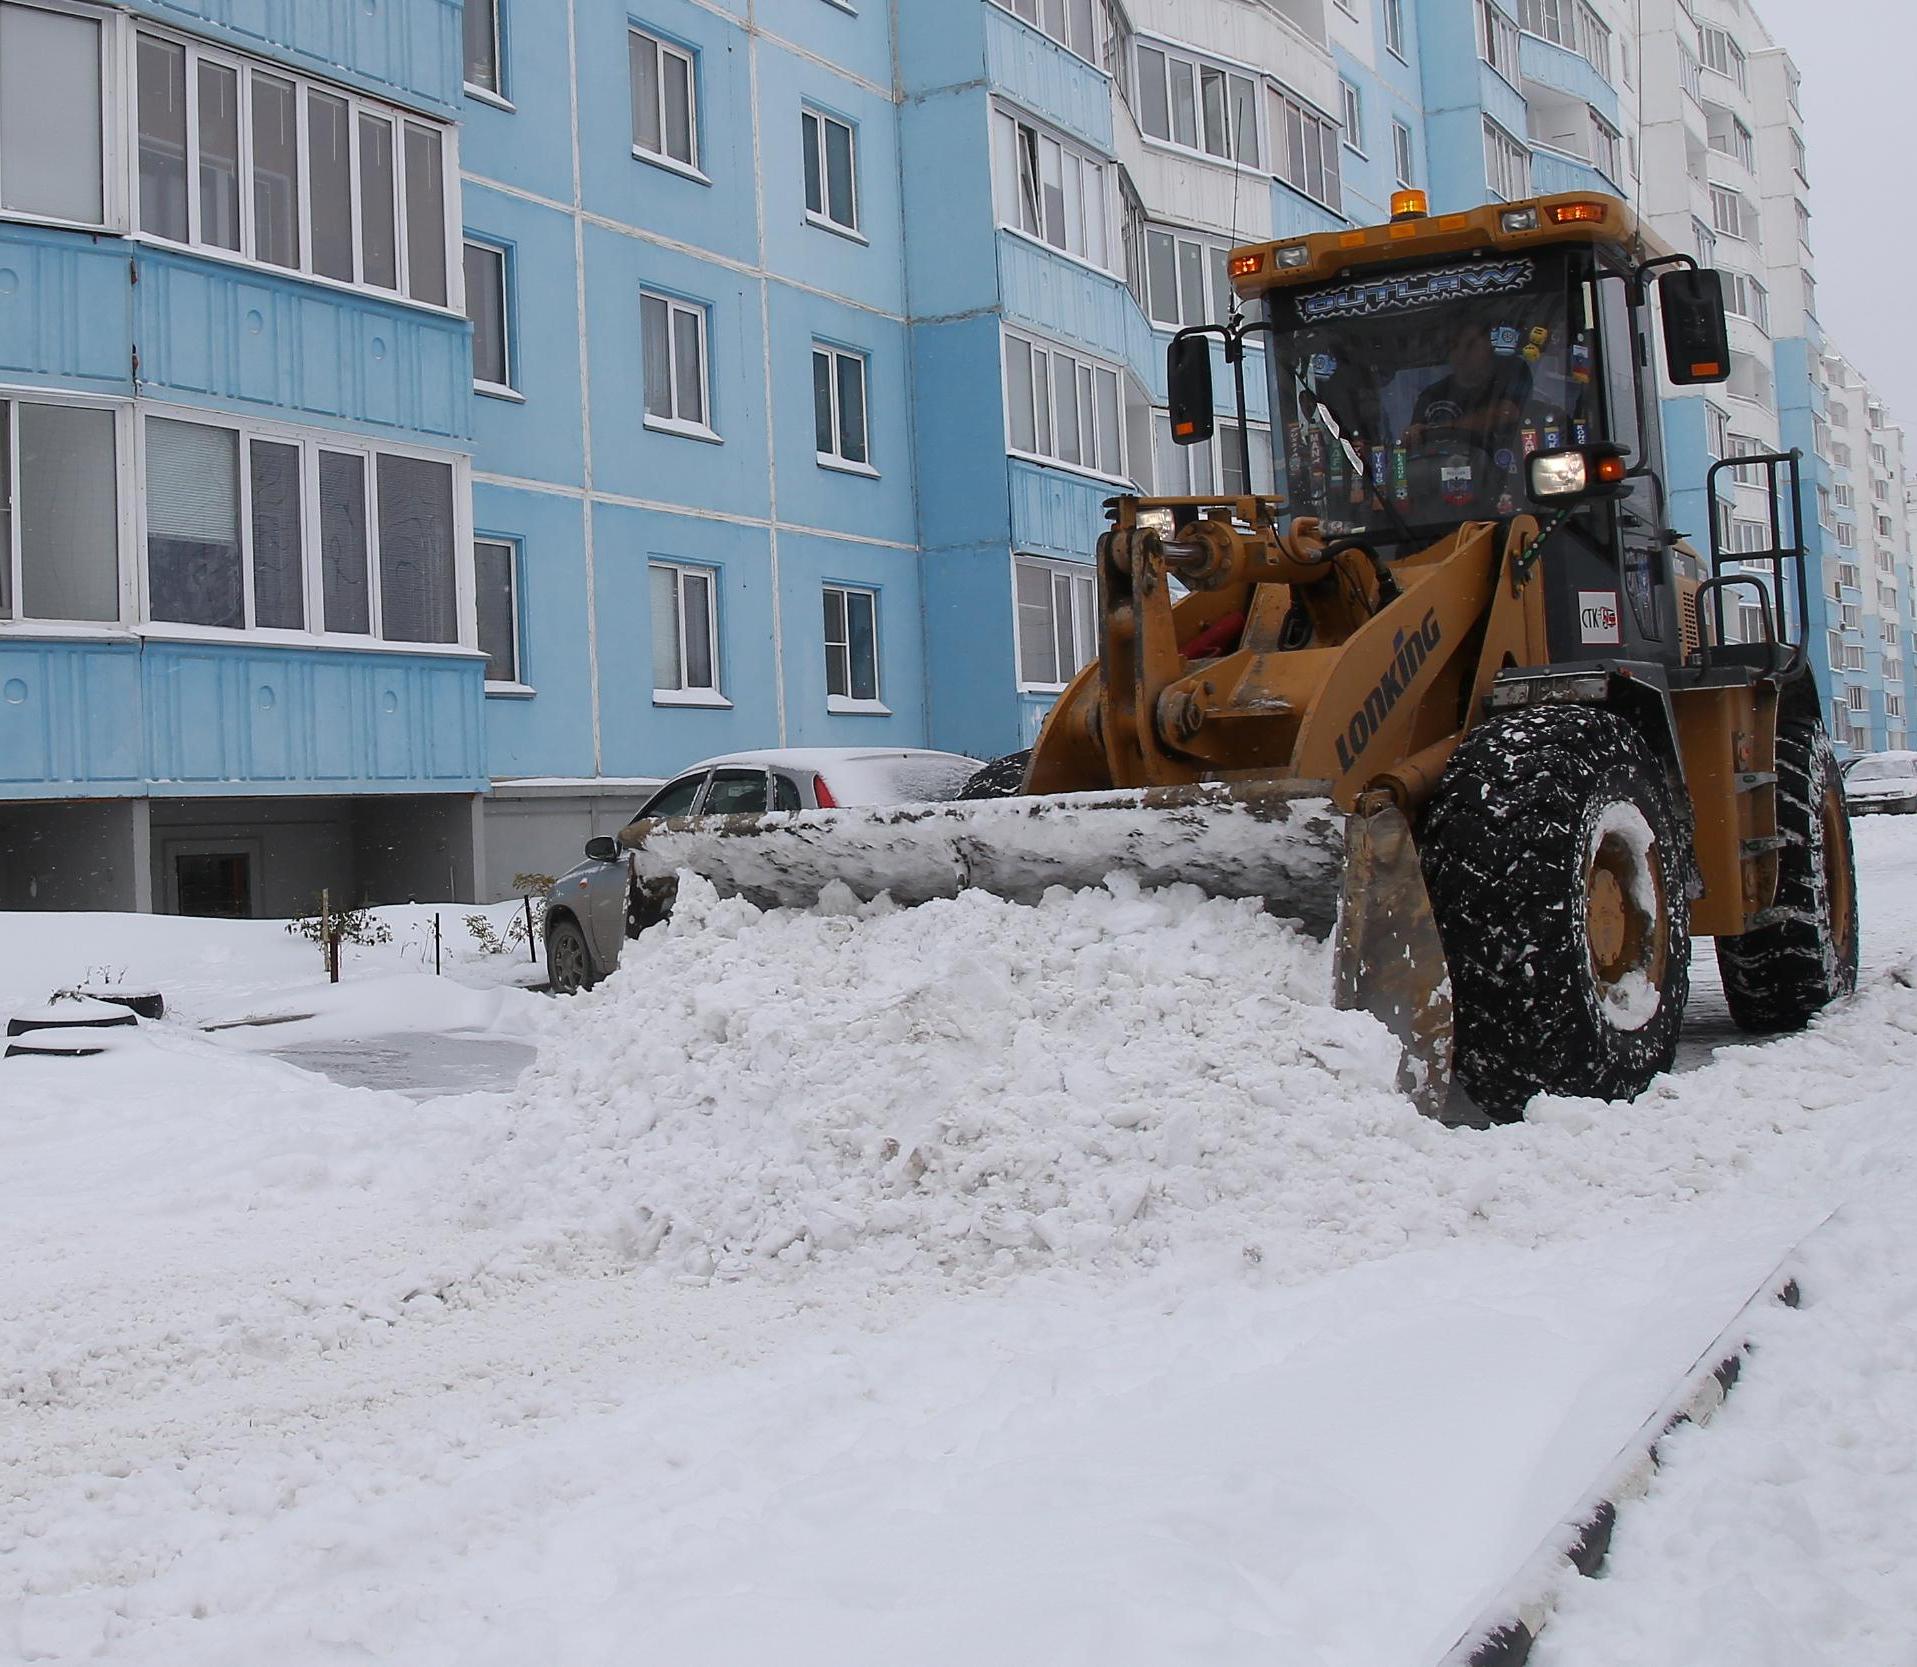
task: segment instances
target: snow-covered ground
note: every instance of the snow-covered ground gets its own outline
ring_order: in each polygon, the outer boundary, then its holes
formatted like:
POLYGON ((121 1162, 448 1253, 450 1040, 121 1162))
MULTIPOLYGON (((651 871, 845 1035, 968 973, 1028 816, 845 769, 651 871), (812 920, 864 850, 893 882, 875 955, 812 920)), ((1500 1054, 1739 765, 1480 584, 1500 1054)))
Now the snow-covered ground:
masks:
POLYGON ((1325 952, 1244 904, 1121 890, 1016 907, 976 894, 906 912, 856 906, 771 915, 696 894, 595 993, 558 1002, 526 992, 527 962, 464 945, 435 980, 421 910, 393 912, 395 943, 350 954, 340 987, 317 981, 317 951, 270 924, 0 915, 0 1014, 101 970, 164 988, 175 1015, 89 1060, 0 1063, 0 1661, 551 1663, 1428 1663, 1443 1654, 1783 1255, 1802 1271, 1805 1306, 1761 1315, 1760 1351, 1716 1424, 1672 1438, 1654 1492, 1624 1515, 1610 1578, 1576 1587, 1542 1647, 1549 1663, 1908 1663, 1917 1629, 1917 1293, 1909 1248, 1917 1222, 1917 826, 1860 823, 1867 972, 1859 997, 1800 1037, 1737 1046, 1703 949, 1688 1066, 1631 1106, 1544 1100, 1511 1129, 1442 1131, 1395 1098, 1383 1033, 1324 1004, 1325 952), (540 1049, 510 1090, 429 1096, 404 1077, 439 1047, 540 1049))

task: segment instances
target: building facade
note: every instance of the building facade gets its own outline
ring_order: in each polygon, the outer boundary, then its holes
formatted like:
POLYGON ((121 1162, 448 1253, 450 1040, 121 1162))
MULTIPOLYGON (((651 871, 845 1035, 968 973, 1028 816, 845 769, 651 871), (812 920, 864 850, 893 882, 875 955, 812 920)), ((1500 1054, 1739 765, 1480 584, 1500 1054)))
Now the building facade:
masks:
POLYGON ((1424 187, 1435 211, 1568 188, 1624 194, 1671 243, 1725 269, 1735 315, 1732 382, 1665 402, 1671 525, 1743 549, 1768 502, 1718 458, 1798 445, 1816 530, 1819 669, 1857 747, 1899 734, 1909 582, 1899 439, 1816 329, 1804 144, 1789 63, 1734 0, 525 0, 304 0, 256 28, 195 0, 0 0, 0 410, 6 425, 10 565, 0 575, 0 903, 291 912, 322 885, 345 897, 498 895, 629 816, 646 785, 707 754, 746 746, 933 745, 989 757, 1027 744, 1094 643, 1092 552, 1111 494, 1280 488, 1259 354, 1249 367, 1250 478, 1230 421, 1208 447, 1171 445, 1162 364, 1175 329, 1224 316, 1231 245, 1385 219, 1395 189, 1424 187), (1842 528, 1868 542, 1889 512, 1891 566, 1848 595, 1842 528), (1839 435, 1831 400, 1872 430, 1839 435))

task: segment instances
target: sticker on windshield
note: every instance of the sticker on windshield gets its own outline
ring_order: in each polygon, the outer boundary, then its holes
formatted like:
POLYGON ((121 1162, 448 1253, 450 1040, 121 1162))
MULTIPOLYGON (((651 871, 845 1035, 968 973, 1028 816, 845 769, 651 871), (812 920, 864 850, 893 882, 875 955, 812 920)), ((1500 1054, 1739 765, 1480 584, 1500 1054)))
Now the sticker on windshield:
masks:
POLYGON ((1495 355, 1501 357, 1511 357, 1517 354, 1520 342, 1520 332, 1517 326, 1507 323, 1494 327, 1490 333, 1491 346, 1495 355))
POLYGON ((1621 622, 1617 592, 1612 590, 1597 591, 1578 591, 1581 642, 1586 645, 1621 645, 1621 622))
POLYGON ((1478 263, 1405 274, 1342 286, 1336 289, 1300 295, 1296 303, 1300 319, 1307 321, 1413 311, 1451 301, 1519 290, 1529 286, 1535 274, 1535 263, 1528 258, 1478 263))

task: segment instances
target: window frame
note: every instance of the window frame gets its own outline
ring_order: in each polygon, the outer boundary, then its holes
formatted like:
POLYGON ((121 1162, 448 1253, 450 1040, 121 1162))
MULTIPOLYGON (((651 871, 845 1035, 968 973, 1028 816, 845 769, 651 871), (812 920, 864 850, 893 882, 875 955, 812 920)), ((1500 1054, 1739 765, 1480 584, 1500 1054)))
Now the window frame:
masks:
POLYGON ((1122 367, 1018 328, 1004 327, 1001 331, 1000 375, 1006 378, 1002 400, 1006 455, 1102 481, 1132 485, 1132 477, 1126 473, 1125 373, 1122 367), (1078 374, 1091 373, 1093 438, 1097 439, 1099 374, 1113 378, 1114 438, 1119 454, 1113 470, 1058 456, 1059 426, 1055 393, 1057 372, 1055 359, 1062 357, 1074 365, 1074 422, 1080 425, 1085 411, 1078 374), (1046 355, 1046 435, 1037 435, 1037 379, 1033 376, 1034 404, 1032 410, 1035 444, 1041 439, 1055 448, 1048 452, 1026 449, 1014 444, 1012 395, 1005 369, 1008 344, 1019 342, 1029 353, 1046 355))
POLYGON ((1367 155, 1364 145, 1364 123, 1362 90, 1355 84, 1340 76, 1341 121, 1344 131, 1341 142, 1355 154, 1362 157, 1367 155))
MULTIPOLYGON (((499 349, 506 378, 498 383, 479 378, 475 361, 473 383, 476 392, 489 397, 524 401, 517 384, 518 369, 514 312, 513 251, 510 246, 468 234, 462 240, 462 290, 467 304, 469 321, 472 298, 463 276, 463 257, 466 250, 480 251, 497 259, 499 275, 499 349)), ((474 321, 475 341, 478 327, 474 321)))
POLYGON ((1393 143, 1393 159, 1396 181, 1399 186, 1409 189, 1415 187, 1415 146, 1409 125, 1394 117, 1391 123, 1393 143))
POLYGON ((666 291, 641 287, 639 292, 641 319, 640 329, 642 424, 648 430, 722 444, 722 437, 713 424, 710 363, 710 304, 666 291), (662 302, 667 308, 667 370, 674 415, 662 417, 644 408, 644 343, 643 313, 646 300, 662 302), (676 415, 680 408, 677 333, 672 326, 676 313, 688 313, 697 320, 700 393, 704 421, 695 421, 676 415))
POLYGON ((473 547, 474 645, 486 658, 485 686, 488 695, 532 693, 526 675, 521 572, 524 543, 519 537, 476 531, 470 540, 473 547), (512 677, 503 679, 492 676, 493 661, 479 637, 479 565, 476 554, 481 545, 502 549, 506 555, 508 616, 512 641, 512 677))
MULTIPOLYGON (((1069 562, 1014 549, 1011 553, 1014 666, 1016 688, 1022 693, 1058 695, 1096 654, 1098 623, 1095 568, 1091 563, 1069 562), (1047 603, 1051 626, 1049 635, 1056 656, 1059 584, 1062 578, 1069 587, 1075 665, 1061 680, 1047 681, 1028 674, 1020 610, 1026 605, 1021 602, 1018 580, 1021 567, 1044 572, 1048 576, 1047 603), (1080 626, 1087 626, 1089 641, 1079 641, 1080 626), (1084 605, 1080 608, 1080 586, 1084 591, 1084 605)), ((1059 672, 1054 658, 1053 673, 1059 672)))
MULTIPOLYGON (((129 202, 126 191, 129 158, 137 154, 137 121, 133 99, 137 94, 137 79, 129 79, 126 66, 131 60, 125 41, 132 32, 131 18, 112 10, 99 10, 61 0, 6 0, 7 5, 79 18, 95 25, 99 44, 97 71, 99 94, 98 122, 101 168, 101 217, 97 221, 81 220, 0 206, 0 222, 118 234, 129 230, 136 215, 137 198, 129 202)), ((5 194, 5 161, 0 156, 0 202, 5 194)))
POLYGON ((826 579, 822 584, 822 601, 837 593, 842 599, 842 619, 845 630, 845 641, 839 645, 845 652, 847 693, 841 695, 831 692, 833 646, 828 622, 821 620, 825 662, 826 705, 828 713, 850 715, 890 715, 890 708, 884 703, 883 660, 880 630, 880 588, 874 585, 826 579), (852 656, 852 638, 850 600, 853 596, 869 600, 871 612, 871 685, 875 693, 868 699, 849 692, 857 685, 852 656))
POLYGON ((1006 101, 994 100, 991 109, 995 224, 1002 229, 1106 274, 1116 275, 1112 179, 1115 163, 1006 101), (1063 243, 1052 240, 1044 176, 1045 144, 1053 145, 1061 154, 1060 211, 1066 218, 1063 243), (1096 177, 1099 251, 1092 252, 1085 177, 1086 169, 1096 177), (1072 247, 1070 219, 1072 202, 1079 204, 1080 249, 1072 247), (1076 165, 1078 177, 1076 194, 1066 188, 1065 162, 1076 165), (1031 137, 1032 196, 1026 196, 1027 134, 1031 137), (1008 160, 1003 145, 1005 125, 1010 128, 1012 154, 1008 160), (1028 210, 1036 224, 1024 224, 1028 210))
MULTIPOLYGON (((506 34, 502 12, 506 0, 483 0, 489 14, 494 73, 494 85, 473 81, 466 71, 465 43, 462 36, 462 90, 466 95, 509 109, 513 108, 508 95, 505 56, 506 34)), ((470 13, 476 0, 464 0, 463 15, 470 13)))
MULTIPOLYGON (((1072 41, 1053 33, 1044 23, 1045 7, 1037 0, 994 0, 995 4, 1083 62, 1102 68, 1111 32, 1111 18, 1102 0, 1096 0, 1091 9, 1093 39, 1090 52, 1081 51, 1072 41), (1030 16, 1021 8, 1030 5, 1030 16)), ((1070 35, 1069 11, 1061 10, 1060 16, 1066 19, 1066 34, 1070 35)), ((844 0, 827 0, 850 11, 844 0)))
POLYGON ((629 22, 627 28, 628 66, 628 95, 631 106, 631 153, 634 158, 709 185, 711 179, 703 170, 699 112, 699 53, 694 47, 663 35, 652 28, 629 22), (646 40, 654 49, 656 87, 662 144, 669 142, 666 117, 666 60, 669 56, 683 62, 687 74, 688 159, 679 159, 667 149, 653 150, 643 145, 638 131, 639 111, 630 63, 632 43, 635 38, 646 40))
POLYGON ((131 407, 131 470, 139 491, 129 516, 134 553, 133 610, 142 633, 167 638, 229 642, 243 640, 298 645, 315 643, 375 651, 469 656, 477 652, 472 563, 470 460, 467 454, 144 398, 131 407), (251 456, 253 442, 297 446, 300 451, 300 525, 304 627, 293 629, 253 625, 225 627, 155 619, 152 615, 148 563, 147 423, 153 419, 228 430, 238 435, 240 547, 247 619, 254 618, 254 535, 251 456), (449 532, 453 563, 455 637, 448 643, 389 638, 385 634, 379 515, 379 461, 389 455, 451 467, 453 519, 449 532), (368 628, 364 633, 326 629, 319 474, 322 453, 359 458, 368 592, 368 628))
POLYGON ((1142 88, 1146 72, 1138 54, 1148 51, 1162 59, 1166 110, 1166 133, 1160 136, 1147 128, 1142 94, 1138 101, 1137 124, 1142 141, 1212 165, 1263 173, 1274 147, 1267 134, 1259 90, 1270 81, 1265 72, 1254 66, 1205 52, 1164 37, 1135 33, 1131 43, 1134 82, 1142 88), (1206 143, 1205 72, 1223 77, 1223 154, 1209 149, 1206 143), (1173 97, 1174 65, 1182 65, 1191 73, 1193 141, 1190 145, 1177 137, 1178 114, 1173 97), (1251 141, 1255 154, 1249 160, 1239 154, 1239 125, 1232 81, 1243 82, 1249 90, 1252 119, 1251 141))
POLYGON ((133 240, 282 277, 292 277, 352 294, 447 315, 464 317, 462 228, 456 222, 460 180, 457 126, 273 61, 222 47, 141 18, 128 29, 127 62, 133 66, 126 102, 129 115, 124 164, 133 188, 127 207, 127 235, 133 240), (138 50, 146 38, 183 50, 185 75, 185 135, 186 237, 182 240, 148 228, 141 219, 138 187, 140 160, 138 50), (235 250, 199 240, 200 138, 198 119, 198 67, 203 61, 232 69, 239 75, 240 248, 235 250), (257 195, 254 119, 256 77, 262 77, 291 87, 294 123, 293 165, 297 191, 298 261, 283 265, 258 254, 257 195), (310 101, 314 94, 343 103, 347 137, 346 170, 353 276, 340 279, 315 267, 310 101), (417 128, 438 143, 442 258, 447 294, 444 303, 415 296, 407 156, 409 133, 417 128), (392 134, 393 257, 397 284, 392 289, 367 278, 361 129, 363 117, 385 124, 392 134))
POLYGON ((6 408, 6 449, 5 468, 7 535, 0 559, 7 567, 7 611, 0 613, 0 642, 10 631, 28 633, 52 625, 82 632, 116 633, 141 617, 144 592, 143 517, 140 462, 135 455, 138 426, 132 401, 11 385, 0 386, 0 405, 6 408), (113 419, 114 463, 113 615, 108 619, 74 620, 55 615, 22 613, 25 556, 21 513, 20 436, 18 409, 23 404, 108 412, 113 419))
POLYGON ((1474 0, 1474 16, 1478 57, 1483 63, 1515 90, 1522 91, 1518 60, 1520 29, 1516 21, 1509 17, 1494 0, 1474 0))
POLYGON ((1382 12, 1382 36, 1386 49, 1402 63, 1409 63, 1406 49, 1404 15, 1402 0, 1381 0, 1382 12))
POLYGON ((1522 200, 1530 195, 1530 148, 1485 114, 1482 118, 1482 154, 1486 190, 1495 200, 1507 202, 1522 200), (1497 171, 1501 177, 1493 179, 1494 157, 1499 166, 1497 171))
POLYGON ((724 694, 724 666, 721 656, 720 601, 722 566, 653 554, 647 556, 649 612, 651 607, 651 575, 658 570, 674 574, 680 686, 674 690, 660 687, 656 659, 652 668, 653 680, 652 700, 654 705, 707 706, 731 707, 732 703, 724 694), (684 587, 687 576, 700 579, 707 584, 707 636, 712 679, 711 685, 689 685, 685 683, 688 665, 684 587))
POLYGON ((816 211, 806 199, 803 212, 806 223, 864 243, 859 185, 858 124, 810 102, 801 102, 802 145, 816 158, 820 191, 820 206, 816 211), (848 135, 846 151, 849 174, 847 194, 852 216, 849 222, 837 220, 830 212, 832 197, 830 169, 831 149, 827 141, 827 123, 845 129, 848 135), (805 134, 805 123, 814 123, 814 138, 808 143, 805 134))
POLYGON ((861 449, 864 453, 863 459, 852 458, 840 450, 821 452, 816 447, 816 403, 815 408, 815 458, 821 468, 877 479, 880 471, 872 461, 870 352, 814 337, 811 344, 813 371, 816 380, 818 360, 823 357, 829 361, 829 385, 832 434, 836 446, 843 447, 845 439, 844 414, 841 405, 840 361, 851 361, 859 366, 861 402, 861 449))
POLYGON ((1343 215, 1342 169, 1338 161, 1342 126, 1282 83, 1267 80, 1268 98, 1273 127, 1269 173, 1279 182, 1308 200, 1337 214, 1343 215), (1291 118, 1296 115, 1299 125, 1304 178, 1294 178, 1290 172, 1291 118), (1318 153, 1320 191, 1314 192, 1310 185, 1313 143, 1318 153), (1284 115, 1284 158, 1279 157, 1277 117, 1284 115))

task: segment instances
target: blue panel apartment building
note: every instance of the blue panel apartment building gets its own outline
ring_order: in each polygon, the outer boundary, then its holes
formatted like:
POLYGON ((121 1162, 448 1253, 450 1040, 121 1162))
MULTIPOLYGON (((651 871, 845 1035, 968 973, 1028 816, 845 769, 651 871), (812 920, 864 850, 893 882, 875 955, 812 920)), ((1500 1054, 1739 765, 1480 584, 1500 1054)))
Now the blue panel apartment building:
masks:
MULTIPOLYGON (((423 0, 302 0, 298 6, 0 0, 0 366, 10 555, 0 588, 0 904, 290 913, 324 887, 345 898, 494 896, 627 817, 647 784, 706 754, 747 746, 934 745, 990 756, 1026 744, 1093 642, 1092 548, 1114 491, 1240 489, 1236 446, 1171 447, 1161 364, 1173 329, 1221 313, 1230 245, 1383 218, 1398 185, 1426 186, 1437 210, 1530 191, 1593 187, 1633 194, 1666 235, 1714 234, 1712 168, 1739 143, 1688 72, 1710 5, 1736 15, 1756 75, 1789 70, 1734 0, 1649 0, 1641 38, 1620 0, 423 0)), ((1811 321, 1779 330, 1777 305, 1745 346, 1771 374, 1667 409, 1677 524, 1699 535, 1712 512, 1701 484, 1731 434, 1828 447, 1825 353, 1811 321)), ((1262 368, 1252 367, 1253 487, 1273 475, 1262 368)), ((1908 608, 1908 541, 1898 472, 1888 606, 1908 608)), ((1863 668, 1885 723, 1902 658, 1881 650, 1863 668)), ((1796 127, 1769 107, 1745 129, 1782 148, 1796 127)), ((1782 226, 1787 194, 1750 191, 1782 226)), ((1839 739, 1884 745, 1883 722, 1839 739)))

